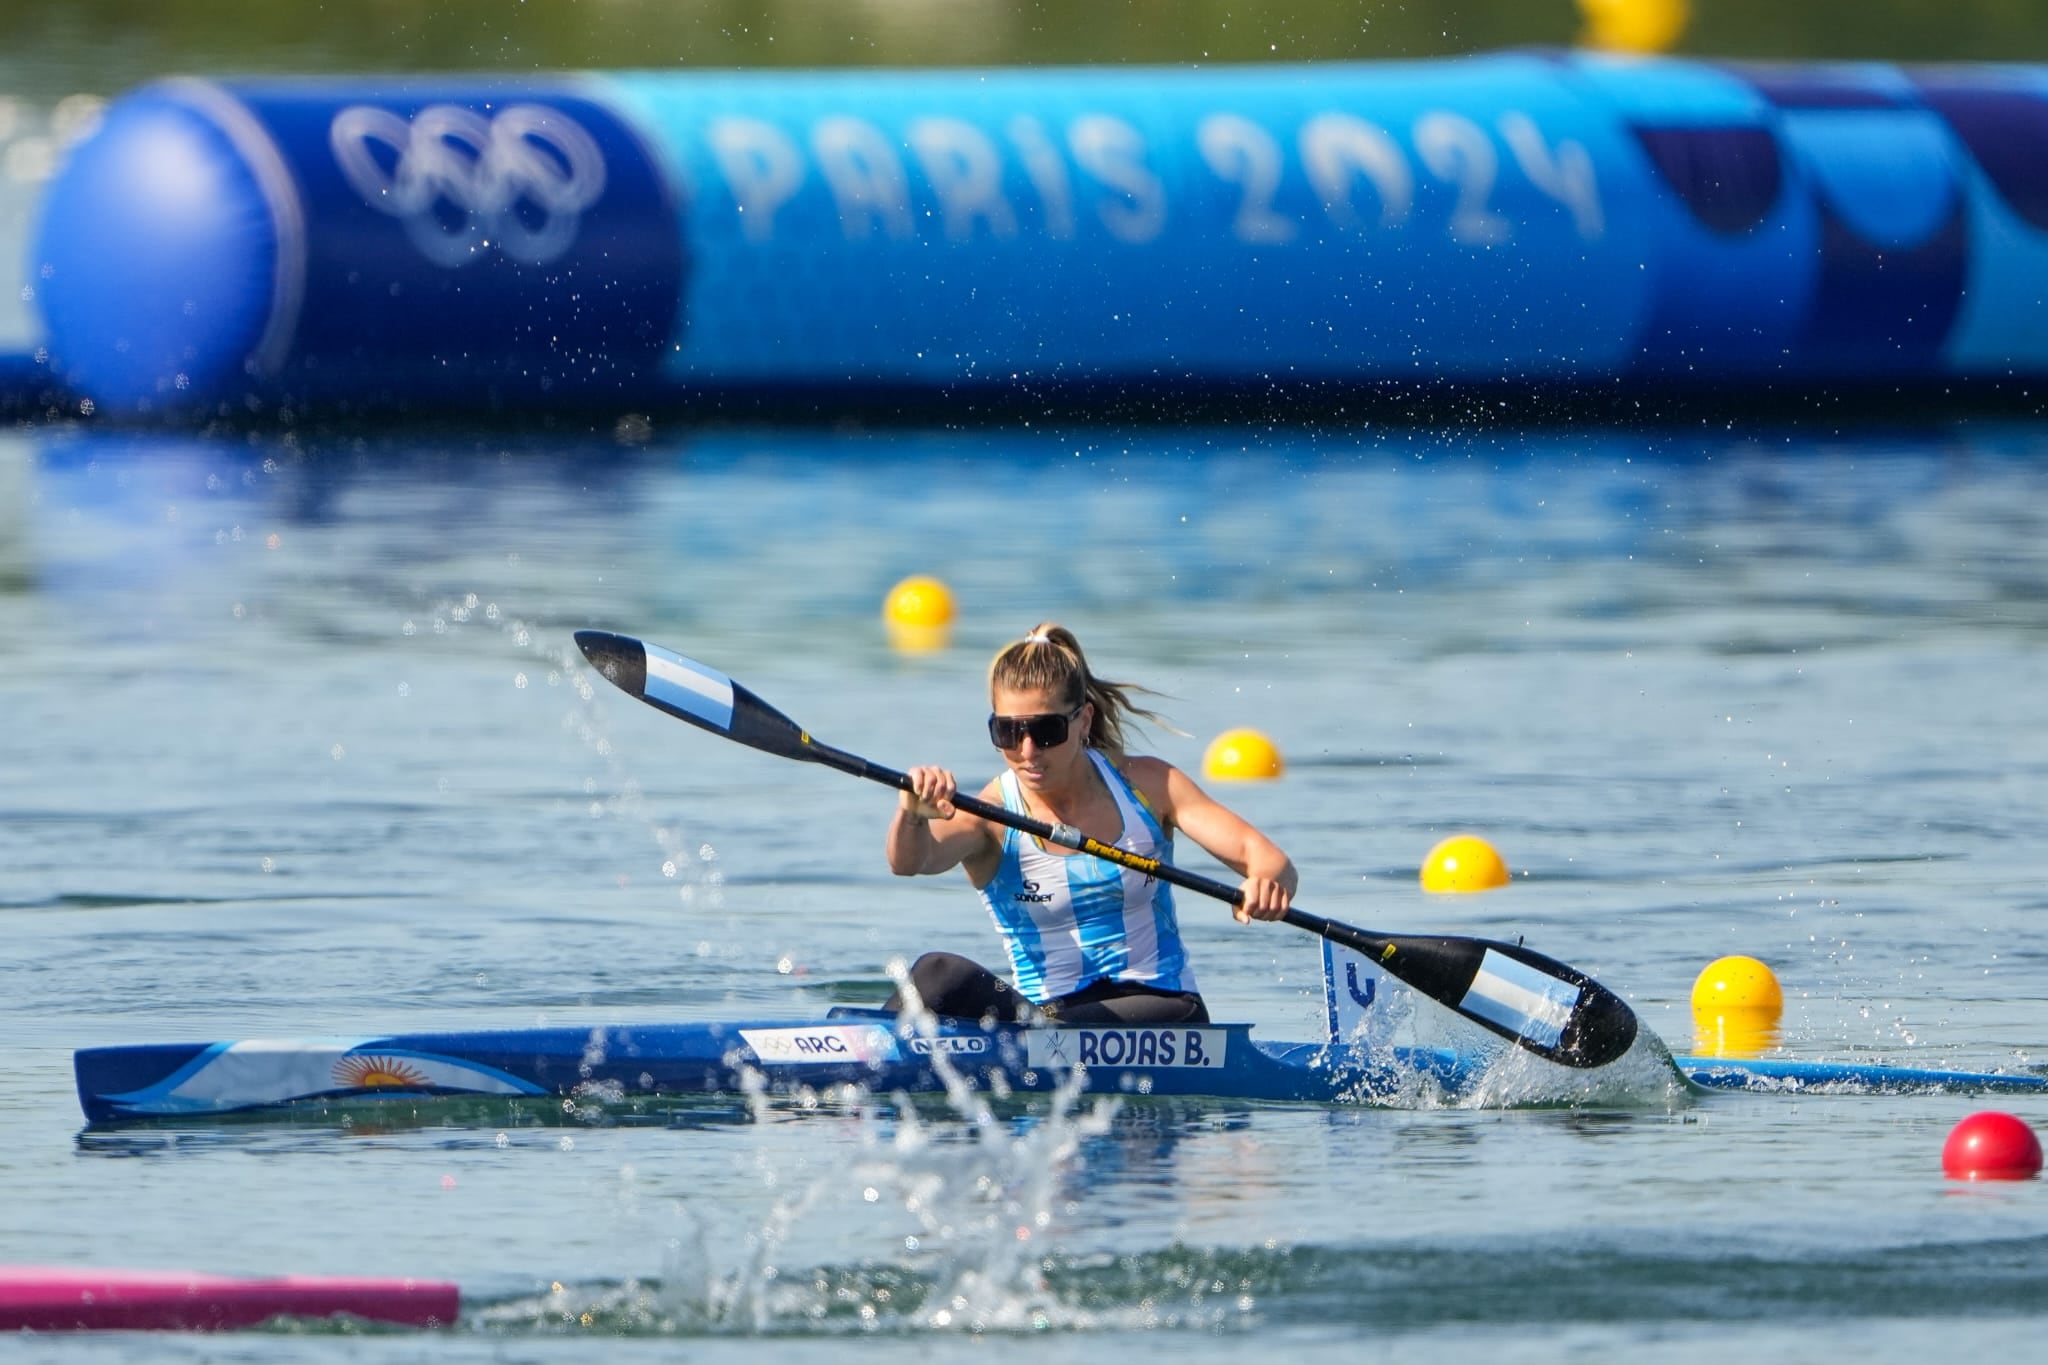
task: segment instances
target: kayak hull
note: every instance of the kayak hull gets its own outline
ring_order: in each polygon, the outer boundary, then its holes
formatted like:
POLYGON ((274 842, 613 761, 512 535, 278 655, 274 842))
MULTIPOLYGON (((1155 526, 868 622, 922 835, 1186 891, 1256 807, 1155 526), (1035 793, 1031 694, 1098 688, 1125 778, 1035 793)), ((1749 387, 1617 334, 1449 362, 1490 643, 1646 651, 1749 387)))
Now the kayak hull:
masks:
POLYGON ((814 1093, 852 1086, 877 1094, 944 1092, 949 1072, 982 1092, 1049 1092, 1072 1078, 1083 1091, 1275 1101, 1327 1102, 1369 1098, 1428 1075, 1455 1089, 1473 1068, 1454 1053, 1414 1049, 1374 1065, 1323 1045, 1256 1041, 1248 1025, 1134 1028, 1029 1028, 941 1019, 928 1035, 898 1036, 892 1014, 842 1008, 824 1019, 570 1027, 367 1037, 101 1047, 78 1050, 75 1069, 82 1108, 92 1124, 228 1114, 320 1102, 452 1096, 553 1097, 602 1103, 640 1097, 814 1093))
MULTIPOLYGON (((1047 1092, 1068 1084, 1079 1092, 1287 1103, 1377 1103, 1429 1089, 1448 1101, 1469 1095, 1498 1054, 1416 1047, 1365 1050, 1340 1044, 1262 1041, 1244 1024, 1161 1027, 1026 1027, 941 1019, 904 1037, 886 1011, 842 1008, 822 1019, 565 1027, 334 1038, 98 1047, 78 1050, 74 1065, 82 1109, 91 1125, 221 1116, 323 1104, 463 1096, 563 1100, 569 1109, 668 1096, 815 1095, 846 1087, 881 1095, 943 1092, 951 1083, 998 1095, 1047 1092)), ((1929 1090, 1983 1092, 2048 1090, 2043 1077, 1826 1063, 1684 1057, 1677 1064, 1687 1080, 1712 1089, 1872 1093, 1929 1090)))

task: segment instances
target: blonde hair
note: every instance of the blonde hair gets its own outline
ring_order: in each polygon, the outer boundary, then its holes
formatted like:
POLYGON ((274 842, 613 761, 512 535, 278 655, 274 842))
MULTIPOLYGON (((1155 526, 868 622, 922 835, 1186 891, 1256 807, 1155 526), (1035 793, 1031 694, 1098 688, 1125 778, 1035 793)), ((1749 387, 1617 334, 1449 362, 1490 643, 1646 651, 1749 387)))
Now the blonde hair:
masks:
POLYGON ((1039 691, 1057 696, 1065 709, 1076 709, 1085 701, 1095 705, 1086 743, 1115 759, 1124 758, 1127 724, 1140 719, 1171 728, 1158 714, 1133 704, 1132 694, 1160 695, 1141 686, 1102 679, 1091 672, 1075 634, 1054 622, 1042 622, 1025 637, 1000 650, 989 667, 990 694, 1000 690, 1019 692, 1039 691))

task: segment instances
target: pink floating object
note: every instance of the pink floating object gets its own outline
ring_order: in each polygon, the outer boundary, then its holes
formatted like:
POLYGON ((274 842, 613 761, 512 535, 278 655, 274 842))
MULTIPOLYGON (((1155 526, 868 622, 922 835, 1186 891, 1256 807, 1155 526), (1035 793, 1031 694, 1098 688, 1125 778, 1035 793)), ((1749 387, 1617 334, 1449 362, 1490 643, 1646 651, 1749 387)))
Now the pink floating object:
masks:
POLYGON ((1944 1172, 1951 1178, 1973 1180, 2020 1180, 2033 1178, 2043 1169, 2043 1148, 2032 1128, 2017 1116, 2000 1111, 1980 1111, 1959 1122, 1948 1137, 1942 1155, 1944 1172))
POLYGON ((373 1322, 426 1328, 451 1326, 459 1314, 459 1287, 450 1283, 417 1280, 296 1276, 250 1279, 182 1271, 84 1269, 0 1265, 0 1331, 133 1330, 223 1330, 253 1326, 278 1316, 318 1318, 345 1314, 373 1322))

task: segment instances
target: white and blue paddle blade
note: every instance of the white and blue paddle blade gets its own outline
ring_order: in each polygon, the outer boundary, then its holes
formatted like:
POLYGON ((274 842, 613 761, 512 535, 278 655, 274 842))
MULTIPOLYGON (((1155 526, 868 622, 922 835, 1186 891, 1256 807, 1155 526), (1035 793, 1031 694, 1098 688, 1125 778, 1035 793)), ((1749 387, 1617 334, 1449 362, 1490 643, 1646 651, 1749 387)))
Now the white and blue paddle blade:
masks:
POLYGON ((1466 1018, 1536 1054, 1564 1066, 1586 1069, 1607 1065, 1625 1055, 1637 1036, 1638 1019, 1628 1005, 1612 992, 1577 969, 1521 945, 1472 938, 1373 934, 1318 917, 1289 915, 1291 919, 1368 958, 1377 968, 1466 1018))
POLYGON ((814 761, 829 761, 824 752, 790 719, 721 672, 667 649, 624 635, 584 629, 575 633, 575 643, 595 670, 620 689, 658 709, 724 737, 779 756, 814 761))
POLYGON ((1467 939, 1458 946, 1455 956, 1472 964, 1471 978, 1452 1005, 1458 1012, 1535 1053, 1566 1066, 1584 1068, 1604 1066, 1619 1059, 1634 1043, 1638 1030, 1637 1016, 1618 996, 1578 970, 1523 946, 1467 939))

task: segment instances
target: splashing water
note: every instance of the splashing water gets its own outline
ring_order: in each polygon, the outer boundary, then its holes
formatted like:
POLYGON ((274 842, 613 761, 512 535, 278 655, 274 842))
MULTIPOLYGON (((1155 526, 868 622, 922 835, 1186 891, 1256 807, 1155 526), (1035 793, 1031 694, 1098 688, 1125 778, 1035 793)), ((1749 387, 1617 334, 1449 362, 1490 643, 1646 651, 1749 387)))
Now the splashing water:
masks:
POLYGON ((1568 1069, 1514 1046, 1497 1048, 1470 1089, 1458 1101, 1460 1108, 1580 1107, 1639 1108, 1666 1105, 1686 1098, 1694 1090, 1679 1072, 1668 1049, 1648 1028, 1641 1028, 1624 1056, 1600 1068, 1568 1069))
POLYGON ((408 616, 399 628, 403 637, 447 638, 479 625, 492 628, 519 653, 536 661, 513 672, 512 683, 522 691, 535 684, 550 689, 566 688, 571 698, 561 717, 561 727, 604 763, 606 795, 599 795, 596 780, 585 783, 592 816, 607 815, 643 825, 659 851, 660 878, 676 884, 680 901, 687 906, 715 909, 723 907, 723 879, 716 850, 707 842, 692 848, 689 837, 653 812, 637 779, 630 773, 604 724, 606 709, 595 704, 601 680, 571 643, 561 641, 538 624, 472 591, 439 598, 420 611, 426 623, 408 616))
POLYGON ((1342 1042, 1330 1048, 1324 1064, 1357 1073, 1358 1078, 1344 1094, 1345 1102, 1408 1110, 1579 1107, 1644 1108, 1666 1106, 1693 1093, 1662 1041, 1645 1026, 1624 1056, 1602 1067, 1582 1069, 1561 1066, 1466 1023, 1400 985, 1386 990, 1377 1013, 1361 1021, 1342 1042))
MULTIPOLYGON (((1107 1131, 1116 1105, 1108 1099, 1077 1111, 1083 1075, 1068 1076, 1041 1117, 1008 1125, 942 1052, 934 1052, 934 1069, 943 1082, 949 1117, 926 1120, 904 1095, 896 1097, 894 1130, 886 1132, 872 1103, 862 1108, 861 1154, 850 1171, 830 1172, 775 1210, 756 1238, 753 1265, 729 1282, 730 1308, 721 1317, 746 1320, 759 1332, 796 1312, 812 1319, 846 1304, 863 1327, 873 1329, 886 1323, 931 1329, 1018 1330, 1070 1324, 1070 1316, 1046 1287, 1039 1249, 1053 1232, 1057 1187, 1087 1138, 1107 1131), (792 1242, 806 1215, 850 1181, 858 1185, 863 1203, 902 1210, 916 1230, 901 1239, 914 1264, 871 1284, 867 1293, 822 1271, 794 1286, 776 1272, 772 1259, 792 1242)), ((933 1037, 938 1023, 919 998, 900 959, 888 967, 904 1001, 897 1030, 904 1036, 933 1037)))
MULTIPOLYGON (((945 1087, 945 1109, 934 1116, 899 1094, 886 1104, 854 1089, 824 1097, 833 1110, 851 1109, 859 1128, 856 1156, 810 1178, 739 1238, 723 1238, 687 1206, 678 1210, 683 1226, 666 1241, 659 1280, 580 1289, 558 1284, 542 1295, 489 1306, 475 1317, 486 1329, 584 1330, 637 1333, 766 1334, 793 1331, 901 1331, 1028 1332, 1104 1325, 1102 1312, 1077 1306, 1056 1278, 1071 1259, 1056 1250, 1061 1189, 1088 1139, 1108 1133, 1119 1104, 1108 1097, 1080 1107, 1084 1072, 1070 1075, 1041 1114, 1006 1120, 941 1051, 931 1057, 945 1087), (855 1209, 857 1236, 891 1250, 848 1265, 790 1265, 800 1248, 845 1245, 847 1205, 855 1209), (722 1263, 713 1246, 740 1246, 738 1264, 722 1263)), ((789 1099, 774 1097, 761 1071, 741 1067, 747 1110, 758 1124, 789 1118, 789 1099)), ((889 965, 906 1001, 898 1026, 900 1035, 932 1037, 938 1029, 898 961, 889 965)), ((764 1153, 757 1156, 768 1184, 785 1184, 764 1153)))

